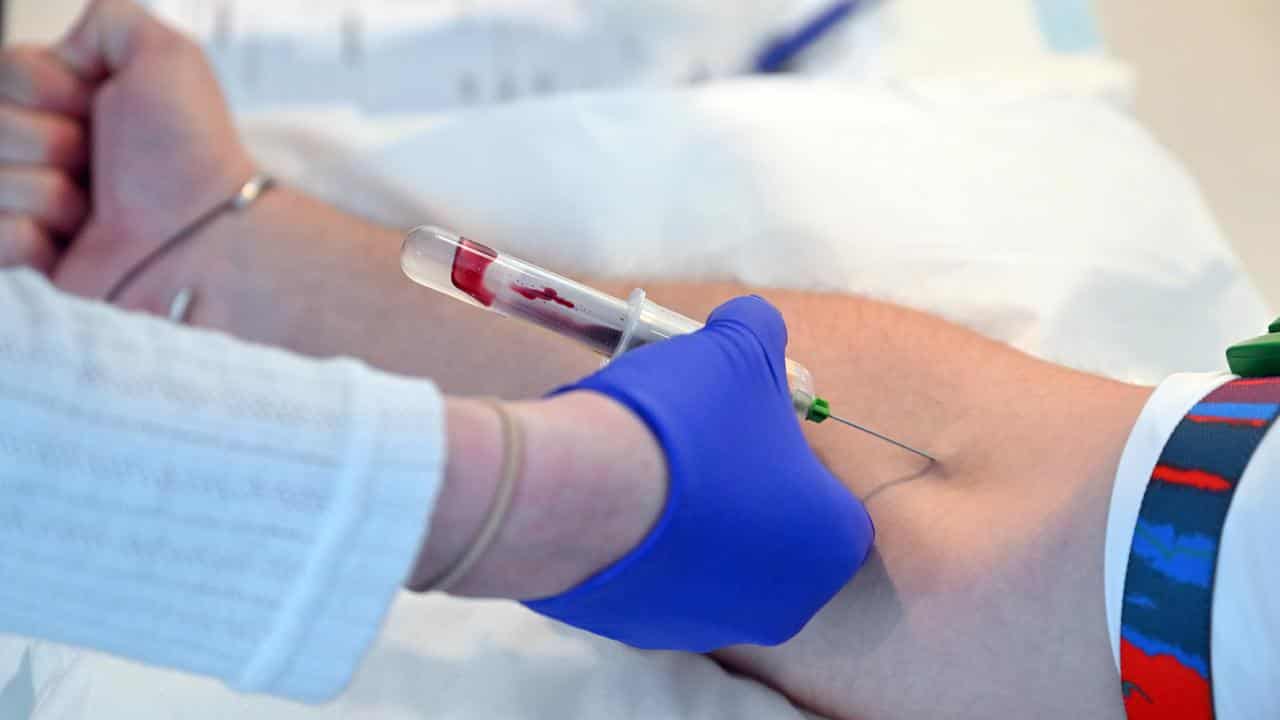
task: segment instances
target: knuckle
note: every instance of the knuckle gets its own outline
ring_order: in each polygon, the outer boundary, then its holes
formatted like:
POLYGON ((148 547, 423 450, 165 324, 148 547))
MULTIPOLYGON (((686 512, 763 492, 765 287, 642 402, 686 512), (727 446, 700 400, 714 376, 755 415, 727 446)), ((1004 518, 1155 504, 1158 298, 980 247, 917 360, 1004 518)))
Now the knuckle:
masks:
POLYGON ((27 209, 31 201, 31 190, 28 183, 24 182, 25 174, 0 167, 0 212, 21 212, 27 209))
POLYGON ((79 168, 87 162, 89 152, 84 131, 80 126, 72 123, 62 123, 54 132, 54 136, 44 148, 49 161, 58 164, 71 168, 79 168))
POLYGON ((62 173, 46 171, 42 175, 42 182, 48 195, 52 198, 59 200, 78 193, 78 189, 68 176, 62 173))
POLYGON ((59 184, 55 174, 43 169, 27 171, 16 183, 18 193, 27 205, 26 209, 40 215, 45 215, 56 203, 59 184))
POLYGON ((0 99, 23 104, 31 102, 34 98, 35 88, 32 69, 35 62, 35 49, 27 46, 17 46, 0 53, 0 99))
POLYGON ((0 161, 7 160, 11 162, 23 160, 25 153, 22 152, 30 142, 28 129, 17 112, 10 107, 0 105, 0 161))
POLYGON ((53 224, 61 230, 70 230, 77 224, 85 213, 86 203, 79 187, 64 173, 48 169, 13 171, 6 172, 0 168, 0 211, 33 216, 53 224))
POLYGON ((23 216, 0 217, 0 239, 6 247, 15 247, 23 245, 35 233, 36 225, 30 218, 23 216))
POLYGON ((39 263, 43 261, 49 252, 47 240, 37 224, 29 217, 0 217, 0 266, 7 267, 39 263))
POLYGON ((19 109, 0 105, 0 162, 40 165, 50 163, 57 165, 74 164, 83 152, 83 132, 78 125, 55 116, 43 117, 24 112, 19 109))
POLYGON ((51 172, 47 180, 48 194, 46 210, 50 218, 56 220, 56 224, 63 230, 70 230, 79 224, 86 213, 86 202, 81 188, 65 174, 60 172, 51 172))

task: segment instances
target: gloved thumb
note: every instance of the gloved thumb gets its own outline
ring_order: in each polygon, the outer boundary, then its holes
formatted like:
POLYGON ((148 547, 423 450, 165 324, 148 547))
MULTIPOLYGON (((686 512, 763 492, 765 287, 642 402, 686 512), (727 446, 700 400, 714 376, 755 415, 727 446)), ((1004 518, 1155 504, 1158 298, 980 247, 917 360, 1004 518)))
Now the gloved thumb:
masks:
POLYGON ((93 0, 70 31, 53 49, 55 54, 82 79, 95 82, 124 68, 144 52, 170 45, 180 36, 176 31, 159 21, 132 0, 93 0))
POLYGON ((785 352, 788 341, 788 332, 782 314, 770 303, 758 295, 749 295, 735 298, 724 303, 715 309, 708 317, 707 328, 713 331, 725 331, 744 330, 753 335, 762 345, 771 363, 777 368, 782 368, 785 363, 785 352))

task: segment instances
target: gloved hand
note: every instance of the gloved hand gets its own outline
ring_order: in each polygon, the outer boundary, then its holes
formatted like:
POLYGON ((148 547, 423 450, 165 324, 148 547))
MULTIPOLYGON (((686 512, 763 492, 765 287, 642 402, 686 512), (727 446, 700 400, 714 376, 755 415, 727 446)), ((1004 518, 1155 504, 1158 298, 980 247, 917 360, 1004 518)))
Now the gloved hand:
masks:
POLYGON ((791 402, 785 371, 786 328, 778 310, 757 296, 731 300, 712 313, 704 330, 628 352, 595 374, 556 393, 585 390, 603 393, 635 412, 654 433, 666 455, 669 483, 666 507, 648 536, 624 558, 563 594, 524 603, 536 612, 639 648, 704 652, 741 643, 775 645, 790 639, 846 584, 863 562, 873 543, 874 529, 864 506, 821 465, 805 440, 791 402))

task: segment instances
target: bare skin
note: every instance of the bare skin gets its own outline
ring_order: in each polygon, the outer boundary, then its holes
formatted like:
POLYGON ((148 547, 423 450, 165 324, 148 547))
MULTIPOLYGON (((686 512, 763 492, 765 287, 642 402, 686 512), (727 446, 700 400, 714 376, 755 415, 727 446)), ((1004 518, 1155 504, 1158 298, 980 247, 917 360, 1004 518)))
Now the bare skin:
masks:
MULTIPOLYGON (((841 427, 812 427, 808 436, 823 459, 868 505, 878 529, 876 553, 856 578, 797 638, 778 648, 733 648, 717 654, 719 660, 786 693, 800 705, 836 717, 1123 717, 1119 682, 1110 654, 1103 611, 1102 546, 1109 495, 1120 450, 1149 391, 1053 366, 929 316, 855 297, 764 291, 790 321, 790 355, 810 366, 833 405, 861 421, 936 453, 942 463, 926 468, 915 457, 841 427)), ((179 286, 198 288, 194 323, 315 356, 356 355, 383 369, 435 379, 450 394, 529 398, 594 370, 599 360, 543 333, 468 308, 404 281, 397 266, 400 234, 339 212, 284 188, 241 215, 227 217, 150 273, 123 299, 127 306, 161 312, 179 286)), ((95 181, 87 191, 73 181, 36 183, 0 163, 0 187, 20 187, 27 202, 0 222, 0 249, 22 261, 53 267, 56 282, 72 292, 97 297, 157 241, 242 182, 250 166, 234 135, 197 52, 149 24, 134 45, 112 46, 116 90, 94 104, 84 97, 103 70, 83 63, 76 48, 36 52, 0 66, 0 98, 23 94, 29 129, 52 117, 83 122, 92 109, 96 142, 106 146, 102 131, 142 134, 195 133, 172 142, 217 150, 184 157, 139 151, 132 156, 78 147, 64 123, 47 132, 34 131, 36 160, 49 174, 70 177, 90 157, 95 181), (188 188, 160 213, 103 188, 135 188, 133 175, 166 178, 165 190, 188 188), (153 75, 166 61, 185 81, 188 114, 168 118, 153 75), (153 112, 135 117, 130 96, 147 99, 153 112), (75 238, 64 254, 53 241, 60 235, 75 238), (93 208, 89 220, 68 233, 85 208, 93 208)), ((662 492, 650 490, 612 506, 637 513, 617 512, 612 548, 559 569, 550 585, 563 586, 626 546, 651 518, 662 492)), ((746 288, 733 286, 648 286, 653 298, 696 317, 746 288)), ((653 453, 642 432, 588 396, 586 409, 620 428, 613 452, 653 453)), ((494 444, 493 421, 462 400, 451 403, 451 419, 489 428, 470 436, 494 444)), ((564 495, 546 470, 545 495, 526 507, 555 509, 564 495)), ((419 574, 429 575, 453 549, 425 554, 419 574)), ((127 3, 110 0, 98 4, 136 23, 127 3)), ((625 292, 631 283, 588 278, 607 291, 625 292)), ((463 590, 474 595, 515 591, 479 583, 463 590)), ((476 516, 487 496, 478 492, 462 503, 476 516)), ((547 527, 547 516, 531 509, 528 528, 547 527)), ((501 578, 502 567, 477 568, 479 578, 501 578)), ((465 541, 468 520, 458 520, 453 543, 465 541)), ((557 422, 553 411, 530 425, 557 422)), ((476 471, 491 483, 496 467, 476 471)), ((434 534, 427 547, 450 547, 434 534)), ((534 403, 518 412, 544 413, 534 403)), ((454 448, 483 455, 483 448, 454 448)))

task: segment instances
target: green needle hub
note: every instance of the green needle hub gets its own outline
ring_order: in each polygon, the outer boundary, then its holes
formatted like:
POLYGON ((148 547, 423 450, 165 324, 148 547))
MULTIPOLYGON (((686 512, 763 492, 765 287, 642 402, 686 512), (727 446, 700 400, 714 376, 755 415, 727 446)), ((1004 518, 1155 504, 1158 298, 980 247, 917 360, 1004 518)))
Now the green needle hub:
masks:
POLYGON ((815 397, 813 402, 808 409, 805 420, 819 424, 830 418, 831 413, 828 401, 820 397, 815 397))

